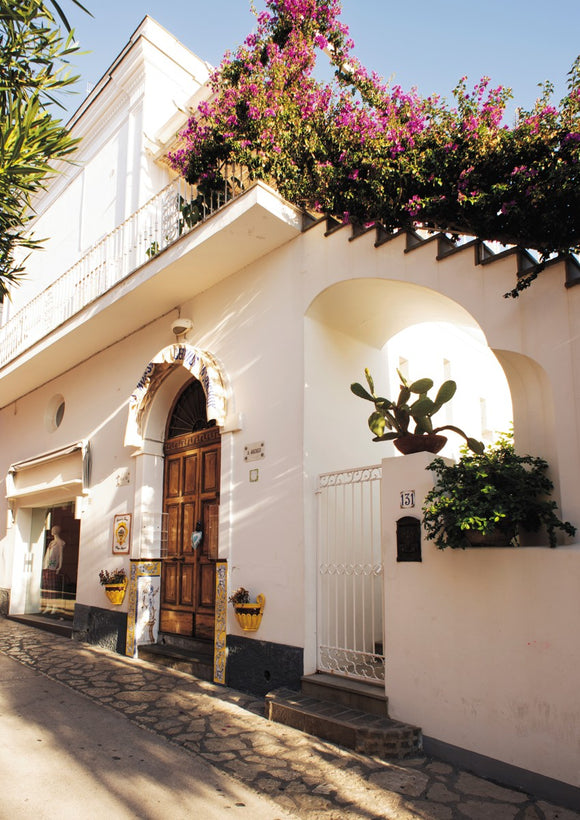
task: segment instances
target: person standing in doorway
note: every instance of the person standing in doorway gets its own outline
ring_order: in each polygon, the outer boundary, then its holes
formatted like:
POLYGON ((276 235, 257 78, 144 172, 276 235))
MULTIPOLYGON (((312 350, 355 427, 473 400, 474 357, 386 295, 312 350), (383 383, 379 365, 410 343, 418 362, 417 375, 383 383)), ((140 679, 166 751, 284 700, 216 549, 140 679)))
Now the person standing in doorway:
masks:
POLYGON ((64 540, 60 537, 61 527, 54 525, 51 530, 52 539, 48 545, 45 554, 43 562, 42 583, 43 602, 44 606, 42 611, 47 614, 57 614, 56 600, 61 590, 61 580, 59 577, 63 560, 63 552, 65 544, 64 540))

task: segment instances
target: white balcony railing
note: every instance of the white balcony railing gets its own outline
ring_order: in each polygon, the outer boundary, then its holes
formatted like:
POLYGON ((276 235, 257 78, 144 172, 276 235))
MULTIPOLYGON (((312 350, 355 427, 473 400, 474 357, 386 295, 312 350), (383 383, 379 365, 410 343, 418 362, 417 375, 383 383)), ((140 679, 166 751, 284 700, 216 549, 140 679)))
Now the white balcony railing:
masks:
POLYGON ((187 233, 244 191, 242 172, 228 174, 228 181, 221 189, 203 191, 180 178, 173 181, 119 226, 90 249, 82 258, 14 315, 0 329, 0 369, 84 308, 180 237, 187 233))

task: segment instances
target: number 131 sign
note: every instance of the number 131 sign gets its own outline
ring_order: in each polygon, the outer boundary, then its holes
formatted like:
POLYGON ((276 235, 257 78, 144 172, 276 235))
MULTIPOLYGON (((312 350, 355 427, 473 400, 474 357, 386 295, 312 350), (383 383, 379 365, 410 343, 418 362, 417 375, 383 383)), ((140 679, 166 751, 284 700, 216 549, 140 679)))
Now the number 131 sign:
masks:
POLYGON ((400 506, 402 509, 415 508, 415 493, 414 489, 409 491, 400 491, 400 506))

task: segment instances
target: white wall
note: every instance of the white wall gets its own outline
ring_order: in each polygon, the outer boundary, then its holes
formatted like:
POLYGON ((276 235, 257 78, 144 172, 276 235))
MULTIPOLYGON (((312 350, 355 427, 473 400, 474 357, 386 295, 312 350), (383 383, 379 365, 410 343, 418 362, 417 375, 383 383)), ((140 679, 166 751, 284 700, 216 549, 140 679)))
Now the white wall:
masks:
MULTIPOLYGON (((513 399, 516 442, 550 462, 564 518, 580 524, 580 289, 564 289, 562 267, 547 270, 518 301, 501 299, 516 279, 514 259, 476 267, 470 251, 437 262, 435 242, 406 254, 403 237, 376 248, 372 232, 350 243, 348 230, 325 237, 321 225, 179 307, 195 324, 187 341, 217 356, 229 382, 231 403, 242 429, 224 436, 222 495, 227 534, 219 553, 230 562, 230 584, 266 594, 266 610, 257 639, 306 647, 306 670, 313 671, 315 619, 315 482, 319 472, 379 461, 384 447, 372 443, 366 427, 367 407, 349 392, 350 382, 362 380, 365 365, 380 370, 381 349, 398 331, 422 321, 445 322, 480 329, 505 368, 513 399), (244 445, 264 441, 265 459, 249 464, 243 461, 244 445), (259 469, 259 481, 250 483, 249 470, 259 469)), ((580 616, 577 592, 580 556, 577 547, 443 553, 426 548, 422 565, 395 565, 386 536, 388 656, 387 683, 392 715, 421 725, 427 735, 577 784, 578 664, 575 635, 580 616)), ((171 341, 172 312, 0 410, 0 471, 5 475, 9 464, 87 437, 92 442, 93 464, 90 494, 83 504, 77 601, 86 605, 107 606, 97 572, 129 561, 111 555, 113 514, 133 511, 142 489, 132 450, 123 447, 128 398, 150 359, 171 341), (57 393, 66 399, 63 424, 51 433, 45 425, 46 410, 57 393), (117 475, 129 470, 130 484, 117 486, 117 475)), ((77 243, 70 215, 82 198, 91 223, 77 244, 91 241, 158 188, 169 174, 144 151, 173 109, 165 95, 157 124, 154 103, 169 63, 140 74, 142 51, 135 49, 126 65, 126 82, 117 95, 114 84, 77 122, 87 136, 81 157, 89 184, 59 178, 39 204, 39 216, 53 236, 53 246, 15 300, 30 294, 67 263, 77 243), (155 91, 141 106, 147 86, 155 91)), ((26 579, 17 571, 31 528, 30 512, 18 512, 16 527, 6 529, 7 509, 4 499, 0 503, 0 586, 12 586, 15 604, 26 598, 26 579)), ((405 474, 409 461, 397 458, 387 488, 415 479, 405 474)), ((158 486, 150 502, 159 505, 158 486)))
POLYGON ((427 453, 383 461, 383 543, 385 567, 387 688, 390 716, 421 726, 425 735, 576 786, 580 785, 580 704, 577 684, 580 673, 580 647, 574 636, 580 617, 578 549, 574 547, 542 548, 482 548, 439 551, 431 541, 422 540, 422 563, 396 563, 395 522, 400 515, 398 491, 412 487, 417 491, 417 510, 408 512, 420 516, 421 499, 434 482, 424 466, 432 459, 427 453))
POLYGON ((4 322, 52 282, 63 274, 96 243, 113 230, 166 185, 173 176, 168 167, 154 161, 154 154, 160 147, 158 135, 175 117, 208 76, 207 66, 152 19, 147 17, 134 36, 133 46, 92 91, 71 121, 71 135, 81 140, 70 163, 60 163, 51 184, 33 199, 35 217, 29 226, 36 239, 46 239, 40 250, 18 254, 19 259, 26 259, 26 277, 14 291, 3 316, 4 322))
MULTIPOLYGON (((478 549, 440 552, 429 541, 423 544, 423 563, 396 563, 394 522, 401 516, 399 491, 415 489, 419 506, 433 476, 423 470, 430 456, 388 458, 383 464, 385 593, 386 609, 386 688, 392 717, 420 725, 426 736, 579 786, 580 756, 577 742, 580 713, 576 684, 580 670, 580 656, 574 636, 580 617, 577 588, 580 571, 580 552, 574 543, 551 550, 546 545, 516 549, 478 549)), ((470 252, 437 263, 433 243, 405 255, 403 238, 376 249, 370 235, 349 243, 347 230, 316 241, 311 230, 304 240, 303 267, 316 274, 306 281, 305 304, 335 329, 342 327, 353 338, 349 354, 360 357, 360 368, 370 365, 378 386, 386 383, 375 372, 363 342, 377 349, 405 327, 428 320, 481 329, 504 369, 513 401, 516 447, 548 459, 562 517, 580 526, 578 429, 580 416, 575 387, 579 374, 578 289, 564 289, 563 268, 548 270, 517 302, 501 298, 515 277, 515 262, 506 260, 484 268, 474 266, 470 252), (406 295, 400 289, 403 282, 409 283, 406 295), (444 300, 432 295, 435 288, 444 300)), ((317 371, 327 376, 326 393, 333 395, 335 381, 347 386, 352 379, 339 371, 348 354, 310 334, 317 371)), ((313 413, 306 418, 306 441, 315 440, 321 414, 313 413)), ((432 351, 418 361, 411 377, 427 375, 432 351)), ((356 442, 360 465, 368 461, 368 444, 356 442)), ((364 402, 357 400, 361 406, 360 433, 366 436, 364 402)), ((482 363, 477 361, 475 386, 482 377, 482 363)), ((332 461, 335 447, 320 445, 332 461)), ((350 416, 342 410, 345 425, 350 416)))
MULTIPOLYGON (((194 329, 188 336, 190 343, 213 354, 221 364, 230 383, 232 408, 242 419, 242 430, 232 434, 226 450, 222 450, 222 469, 228 477, 231 487, 222 486, 222 504, 225 492, 231 489, 230 525, 231 533, 229 561, 231 590, 244 585, 254 596, 260 592, 266 595, 266 609, 257 639, 302 646, 304 639, 304 547, 302 522, 303 366, 302 315, 297 295, 292 255, 285 249, 266 257, 251 268, 229 278, 182 307, 182 315, 194 319, 194 329), (265 458, 258 462, 244 462, 244 445, 264 441, 265 458), (259 469, 259 481, 250 483, 250 469, 259 469)), ((228 629, 239 631, 229 611, 228 629)))
MULTIPOLYGON (((391 338, 385 347, 386 365, 380 375, 374 373, 377 393, 395 398, 399 390, 399 382, 396 372, 401 357, 409 362, 409 381, 429 376, 435 383, 429 394, 433 400, 441 384, 448 378, 457 382, 457 393, 432 419, 435 427, 451 424, 459 427, 468 435, 489 444, 495 441, 499 433, 509 431, 513 420, 511 397, 505 374, 493 353, 487 346, 484 335, 476 329, 468 329, 440 322, 413 325, 391 338), (444 361, 448 363, 449 375, 445 373, 444 361)), ((449 441, 440 455, 457 459, 465 439, 451 431, 443 431, 449 441)))

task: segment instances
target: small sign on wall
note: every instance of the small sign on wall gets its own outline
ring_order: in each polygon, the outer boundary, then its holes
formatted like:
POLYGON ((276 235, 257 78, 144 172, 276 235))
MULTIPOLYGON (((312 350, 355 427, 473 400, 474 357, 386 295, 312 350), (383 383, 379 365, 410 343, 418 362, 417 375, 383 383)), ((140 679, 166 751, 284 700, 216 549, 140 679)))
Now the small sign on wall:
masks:
POLYGON ((400 505, 401 509, 407 509, 415 507, 415 490, 408 490, 406 491, 400 491, 400 505))
POLYGON ((112 554, 129 554, 130 550, 131 522, 131 514, 114 515, 113 538, 112 554))
POLYGON ((244 461, 246 462, 260 460, 265 457, 265 447, 264 442, 256 442, 244 446, 244 461))

